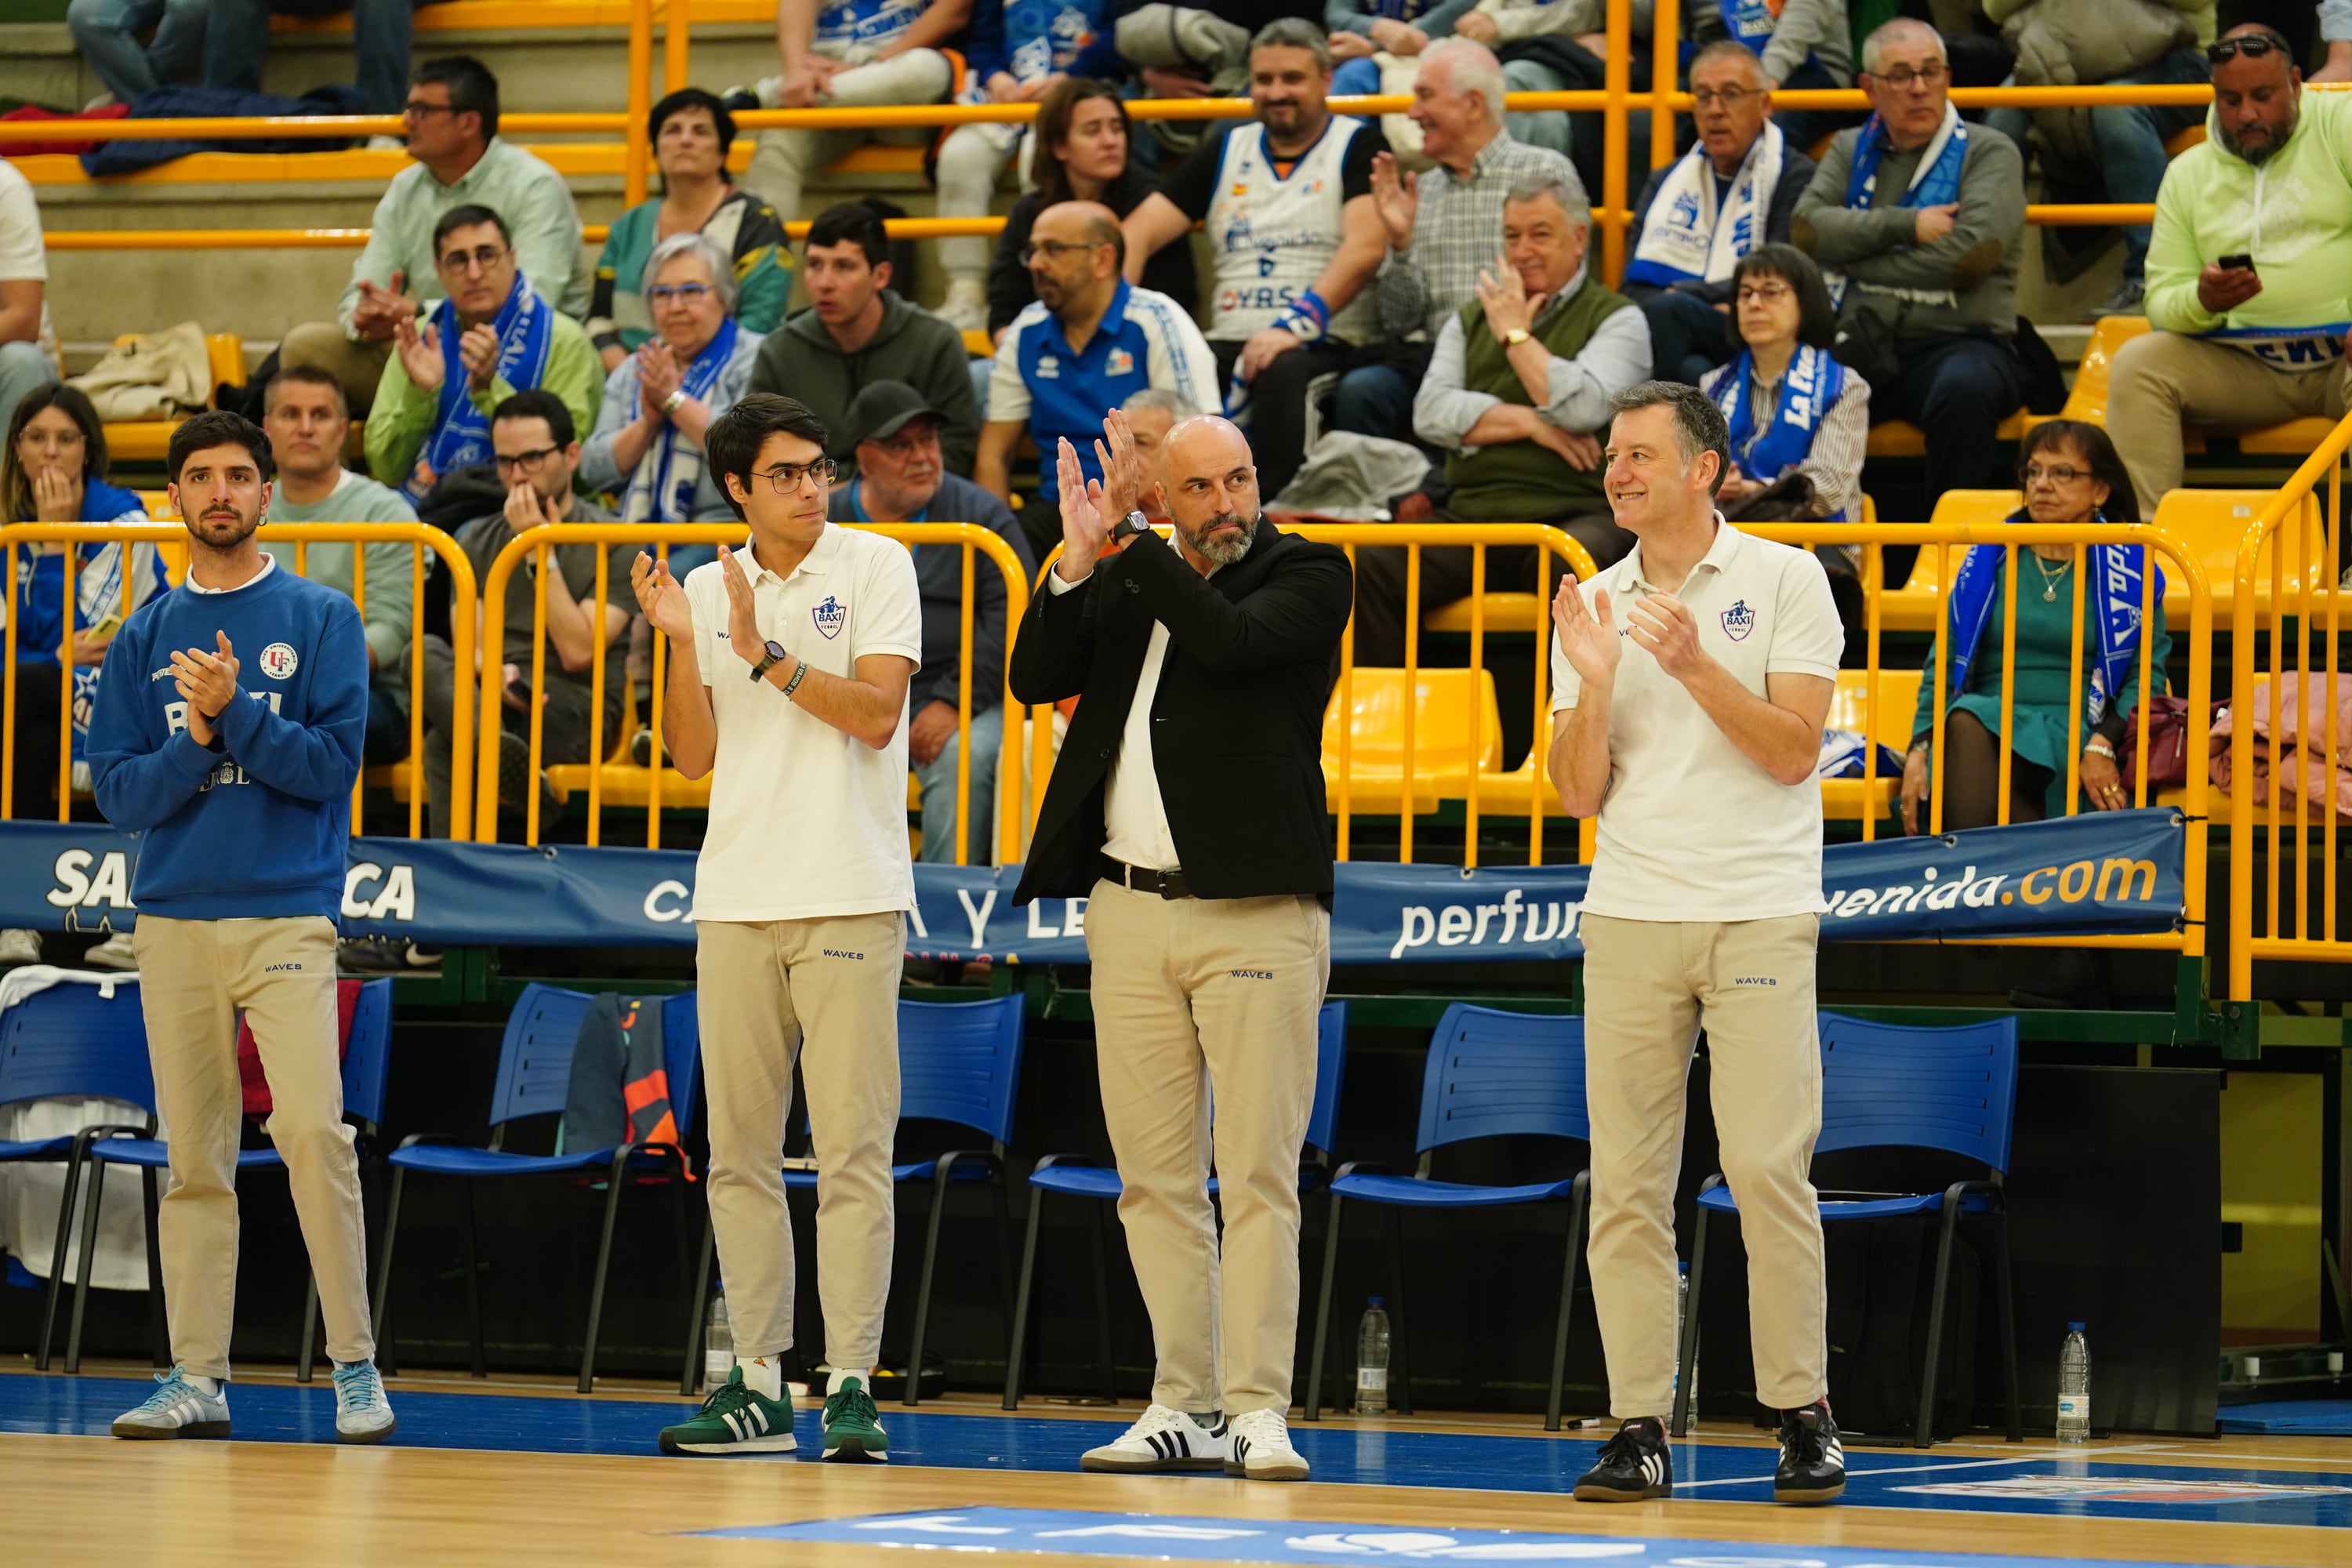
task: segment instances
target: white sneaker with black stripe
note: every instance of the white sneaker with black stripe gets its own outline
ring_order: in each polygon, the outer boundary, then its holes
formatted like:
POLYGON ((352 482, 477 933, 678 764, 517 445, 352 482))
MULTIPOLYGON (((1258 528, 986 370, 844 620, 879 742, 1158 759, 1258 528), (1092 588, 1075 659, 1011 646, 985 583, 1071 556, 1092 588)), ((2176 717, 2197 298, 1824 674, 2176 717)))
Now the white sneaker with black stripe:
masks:
POLYGON ((1291 1444, 1283 1411, 1269 1408, 1232 1416, 1229 1423, 1230 1454, 1225 1465, 1227 1475, 1259 1480, 1297 1481, 1307 1479, 1310 1468, 1291 1444))
POLYGON ((1216 1415, 1196 1416, 1154 1403, 1120 1437, 1111 1443, 1087 1450, 1079 1459, 1082 1470, 1099 1472, 1144 1473, 1222 1470, 1228 1468, 1229 1440, 1227 1424, 1216 1415))
POLYGON ((188 1378, 181 1367, 174 1365, 168 1373, 154 1374, 159 1387, 142 1405, 116 1418, 111 1425, 112 1435, 121 1438, 162 1439, 190 1437, 226 1438, 230 1433, 230 1418, 225 1394, 216 1382, 214 1393, 206 1394, 188 1378))

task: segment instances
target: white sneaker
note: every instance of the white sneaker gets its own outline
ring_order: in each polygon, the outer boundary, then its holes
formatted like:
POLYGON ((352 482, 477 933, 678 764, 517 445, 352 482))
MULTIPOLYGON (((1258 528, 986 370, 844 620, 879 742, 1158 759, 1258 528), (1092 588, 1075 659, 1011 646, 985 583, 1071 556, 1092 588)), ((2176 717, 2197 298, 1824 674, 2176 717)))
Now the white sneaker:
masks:
POLYGON ((110 1429, 120 1438, 163 1439, 187 1437, 228 1437, 231 1426, 224 1392, 204 1394, 175 1364, 168 1373, 154 1374, 160 1387, 140 1406, 115 1419, 110 1429))
POLYGON ((116 933, 87 951, 80 961, 83 967, 134 972, 140 967, 132 933, 125 931, 116 933))
POLYGON ((1226 1424, 1220 1418, 1205 1428, 1194 1416, 1155 1403, 1117 1441, 1086 1451, 1079 1463, 1086 1471, 1139 1473, 1182 1471, 1213 1471, 1229 1468, 1226 1424))
POLYGON ((950 280, 947 298, 932 313, 960 332, 986 331, 988 324, 988 302, 983 283, 980 279, 961 278, 950 280))
POLYGON ((1224 1467, 1227 1475, 1262 1480, 1303 1480, 1308 1476, 1308 1465, 1291 1445, 1284 1413, 1274 1408, 1234 1415, 1229 1420, 1230 1453, 1224 1467))
POLYGON ((385 1396, 381 1375, 372 1359, 357 1363, 333 1365, 332 1376, 337 1400, 336 1426, 339 1440, 347 1443, 374 1443, 391 1436, 397 1424, 385 1396))
POLYGON ((38 933, 33 930, 17 928, 0 930, 0 967, 11 967, 39 963, 42 957, 38 933))

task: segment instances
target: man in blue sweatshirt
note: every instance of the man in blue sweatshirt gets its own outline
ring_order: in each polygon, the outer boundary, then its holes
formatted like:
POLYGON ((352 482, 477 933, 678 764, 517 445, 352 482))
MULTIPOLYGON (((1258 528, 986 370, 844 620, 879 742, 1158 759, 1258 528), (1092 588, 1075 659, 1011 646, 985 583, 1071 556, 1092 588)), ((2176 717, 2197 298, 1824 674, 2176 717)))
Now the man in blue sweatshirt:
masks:
POLYGON ((112 1424, 118 1437, 227 1436, 226 1383, 238 1238, 235 1175, 241 1100, 236 1050, 237 1010, 250 1023, 275 1107, 266 1127, 285 1163, 325 1318, 342 1441, 377 1442, 395 1425, 375 1367, 366 1299, 363 1223, 352 1131, 341 1118, 335 959, 351 795, 360 770, 367 713, 368 659, 362 619, 351 598, 278 567, 253 537, 269 500, 272 462, 267 436, 240 415, 198 414, 174 430, 166 458, 173 500, 191 535, 187 582, 135 612, 110 646, 88 745, 98 805, 114 826, 144 837, 131 892, 140 913, 135 934, 158 1114, 169 1130, 171 1182, 159 1207, 158 1239, 174 1364, 152 1396, 112 1424))

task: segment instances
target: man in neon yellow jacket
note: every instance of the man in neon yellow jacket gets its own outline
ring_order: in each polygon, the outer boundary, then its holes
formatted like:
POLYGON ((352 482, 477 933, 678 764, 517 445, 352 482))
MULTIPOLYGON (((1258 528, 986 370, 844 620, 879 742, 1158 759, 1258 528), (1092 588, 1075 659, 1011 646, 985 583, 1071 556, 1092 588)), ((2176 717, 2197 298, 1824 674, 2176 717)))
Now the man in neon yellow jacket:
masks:
POLYGON ((2306 95, 2284 37, 2251 23, 2232 28, 2210 48, 2215 100, 2208 122, 2209 140, 2174 160, 2160 188, 2147 273, 2147 311, 2153 331, 2125 344, 2115 358, 2106 426, 2132 479, 2144 517, 2182 479, 2183 422, 2221 430, 2261 426, 2305 416, 2342 417, 2347 407, 2347 287, 2352 287, 2352 99, 2327 93, 2306 95))

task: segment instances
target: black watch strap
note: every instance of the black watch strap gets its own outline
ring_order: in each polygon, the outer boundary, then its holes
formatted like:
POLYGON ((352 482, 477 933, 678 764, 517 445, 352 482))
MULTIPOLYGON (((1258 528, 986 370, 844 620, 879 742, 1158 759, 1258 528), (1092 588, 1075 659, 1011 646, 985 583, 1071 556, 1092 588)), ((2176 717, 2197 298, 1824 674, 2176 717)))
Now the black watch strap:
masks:
POLYGON ((770 669, 782 661, 787 655, 787 650, 773 640, 764 642, 764 656, 753 665, 751 673, 751 679, 756 682, 763 679, 770 669))
POLYGON ((1129 511, 1111 527, 1108 537, 1115 542, 1121 542, 1149 530, 1150 524, 1144 513, 1139 510, 1129 511))

